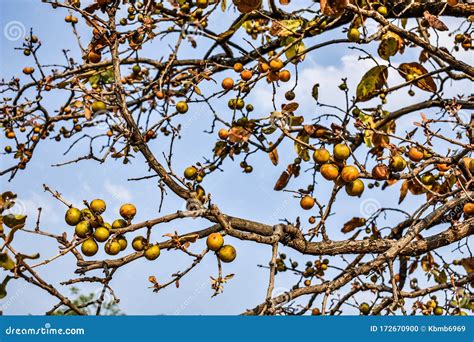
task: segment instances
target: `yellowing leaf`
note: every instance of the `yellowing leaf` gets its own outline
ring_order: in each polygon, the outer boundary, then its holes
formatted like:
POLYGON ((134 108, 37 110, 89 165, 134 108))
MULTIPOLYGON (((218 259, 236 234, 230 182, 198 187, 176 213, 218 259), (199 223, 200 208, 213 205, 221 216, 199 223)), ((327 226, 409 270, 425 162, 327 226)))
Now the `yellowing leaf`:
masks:
POLYGON ((362 78, 360 82, 357 87, 356 96, 357 101, 364 102, 369 100, 376 96, 382 89, 385 86, 388 75, 388 70, 386 66, 375 66, 366 73, 362 78))
MULTIPOLYGON (((309 161, 310 160, 310 156, 308 150, 308 148, 302 144, 296 141, 295 140, 294 146, 297 153, 299 157, 305 161, 309 161)), ((305 143, 309 143, 309 135, 304 131, 300 131, 296 138, 297 140, 305 143)))
POLYGON ((286 40, 287 44, 285 45, 292 44, 290 48, 285 51, 285 55, 288 61, 289 60, 290 60, 295 64, 305 59, 305 54, 301 54, 305 51, 306 47, 302 41, 295 43, 292 42, 296 39, 292 38, 289 38, 286 40), (298 56, 298 58, 294 57, 298 56))
MULTIPOLYGON (((279 160, 279 156, 278 153, 277 148, 275 148, 268 154, 271 161, 275 166, 278 165, 279 160)), ((274 146, 272 145, 274 144, 270 143, 270 147, 274 146)))
MULTIPOLYGON (((404 63, 400 65, 398 70, 401 76, 407 81, 411 79, 421 77, 429 72, 419 63, 414 62, 412 63, 404 63)), ((431 76, 427 76, 414 82, 415 86, 423 90, 431 92, 436 92, 437 88, 436 84, 431 76)))
POLYGON ((365 218, 353 217, 355 218, 353 218, 344 224, 343 228, 341 230, 342 233, 347 233, 352 231, 356 228, 364 226, 366 222, 365 218))
POLYGON ((390 32, 388 32, 382 36, 382 39, 378 49, 378 53, 380 57, 386 60, 388 60, 390 57, 395 55, 399 50, 403 44, 403 41, 400 36, 396 35, 396 34, 389 31, 390 32))

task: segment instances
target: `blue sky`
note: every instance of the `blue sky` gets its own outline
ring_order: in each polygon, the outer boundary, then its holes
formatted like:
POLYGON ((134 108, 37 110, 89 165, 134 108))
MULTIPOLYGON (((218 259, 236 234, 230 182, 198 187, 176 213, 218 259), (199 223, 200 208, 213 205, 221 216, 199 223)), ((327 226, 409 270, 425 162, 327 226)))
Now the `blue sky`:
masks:
MULTIPOLYGON (((120 308, 128 314, 237 314, 264 301, 268 272, 256 265, 269 263, 270 247, 227 237, 226 241, 237 247, 238 256, 235 262, 224 265, 224 274, 237 274, 225 287, 224 293, 211 299, 210 276, 217 276, 216 260, 210 255, 194 270, 180 282, 180 289, 168 288, 157 294, 149 289, 148 275, 154 275, 160 283, 167 281, 174 272, 185 269, 193 260, 177 251, 166 251, 154 262, 139 260, 120 269, 111 284, 120 299, 120 308)), ((70 237, 73 230, 63 222, 64 207, 41 189, 43 182, 61 192, 67 200, 79 206, 84 199, 102 198, 109 204, 105 217, 110 221, 118 217, 118 209, 123 202, 134 202, 139 210, 134 222, 157 217, 160 193, 155 180, 127 182, 128 178, 138 177, 148 174, 140 156, 126 167, 119 161, 109 160, 103 165, 88 161, 57 168, 50 165, 76 158, 88 150, 85 144, 79 145, 64 157, 66 145, 47 140, 41 143, 26 171, 19 173, 11 183, 5 178, 0 178, 1 190, 13 190, 20 197, 19 208, 29 214, 28 228, 34 225, 36 208, 43 207, 42 229, 58 233, 66 231, 70 237)), ((272 191, 273 185, 285 166, 295 158, 292 144, 286 143, 279 149, 280 164, 275 168, 266 155, 255 153, 249 160, 255 169, 251 175, 242 174, 238 162, 225 161, 225 173, 216 173, 202 184, 223 212, 274 225, 282 218, 293 220, 300 215, 305 225, 310 214, 301 210, 297 200, 288 193, 272 191)), ((300 111, 307 119, 329 111, 317 107, 310 94, 313 83, 321 83, 320 94, 322 102, 334 104, 344 100, 341 92, 337 88, 342 77, 348 77, 349 86, 354 89, 364 72, 374 64, 369 60, 358 61, 359 53, 345 45, 325 48, 311 53, 300 67, 300 83, 296 90, 300 111)), ((40 61, 50 63, 61 63, 65 60, 60 49, 67 48, 77 59, 79 50, 69 25, 63 19, 67 13, 36 1, 20 0, 7 0, 0 3, 0 26, 2 30, 13 22, 20 22, 27 31, 31 26, 44 45, 39 53, 40 61)), ((206 106, 193 105, 187 115, 179 117, 184 127, 182 138, 175 143, 174 170, 182 170, 187 166, 210 156, 216 137, 203 133, 212 123, 212 115, 206 106)), ((355 216, 361 216, 361 203, 397 207, 399 184, 382 192, 378 190, 366 191, 360 200, 341 196, 328 223, 328 233, 332 239, 344 239, 340 231, 343 223, 355 216)), ((42 314, 57 302, 51 296, 21 280, 10 281, 7 291, 12 299, 1 304, 4 314, 42 314)), ((4 39, 6 34, 1 31, 0 62, 0 76, 7 79, 19 74, 24 66, 31 64, 28 58, 14 48, 21 45, 21 40, 4 39)), ((56 242, 37 236, 18 234, 14 244, 15 248, 26 253, 40 252, 42 258, 49 258, 58 252, 56 242)), ((46 281, 55 284, 74 276, 75 258, 67 256, 38 270, 46 281)), ((188 219, 154 227, 152 238, 156 241, 164 241, 163 234, 173 232, 186 233, 208 226, 206 221, 188 219)), ((260 116, 267 115, 271 110, 271 87, 262 81, 250 98, 260 116)), ((404 90, 397 95, 389 96, 389 108, 397 108, 429 98, 429 94, 416 89, 416 97, 409 97, 404 90)), ((168 49, 167 43, 158 41, 143 49, 143 56, 158 58, 168 49)), ((171 194, 165 199, 162 214, 170 213, 185 208, 182 200, 171 194)), ((228 24, 236 15, 233 10, 214 17, 209 27, 218 29, 228 24)), ((472 84, 460 82, 445 90, 446 96, 472 92, 472 84)), ((297 278, 287 273, 277 278, 276 292, 281 292, 289 288, 297 278)), ((326 203, 331 185, 319 179, 316 192, 317 199, 326 203)), ((405 117, 399 124, 398 132, 413 129, 412 123, 420 117, 418 112, 405 117)), ((409 49, 394 60, 398 63, 417 61, 419 50, 409 49)), ((194 50, 189 44, 179 57, 193 56, 208 44, 203 37, 197 37, 198 49, 194 50)), ((307 185, 311 175, 307 173, 292 181, 289 187, 296 190, 307 185)), ((150 144, 156 156, 160 157, 167 141, 162 136, 150 144)), ((50 110, 59 109, 63 98, 56 94, 46 99, 46 105, 50 110)), ((424 201, 424 197, 409 197, 403 204, 404 209, 411 210, 424 201)), ((316 41, 345 36, 341 28, 334 33, 318 36, 307 42, 307 46, 316 41)), ((229 95, 215 103, 220 115, 231 115, 226 106, 229 95)), ((78 29, 85 44, 90 37, 90 29, 81 23, 78 29)), ((100 286, 88 284, 80 287, 85 292, 99 292, 100 286)), ((303 262, 311 259, 283 249, 293 259, 303 262)), ((13 159, 2 155, 0 161, 2 169, 11 165, 13 159)), ((203 92, 211 91, 216 87, 210 82, 199 85, 203 92)), ((472 56, 460 51, 456 56, 472 64, 472 56)), ((205 247, 203 241, 194 244, 192 250, 199 253, 205 247)), ((400 215, 389 216, 386 223, 391 225, 401 219, 400 215)), ((394 84, 403 80, 392 72, 388 83, 394 84)), ((292 81, 277 90, 280 95, 293 86, 292 81)), ((450 44, 452 38, 442 35, 440 41, 450 44)), ((224 76, 233 76, 230 72, 216 77, 218 85, 224 76)), ((0 144, 2 151, 6 142, 2 133, 0 144)), ((448 26, 456 24, 456 20, 446 20, 448 26)), ((60 290, 67 292, 67 288, 59 285, 60 290)), ((376 51, 376 44, 367 50, 376 51)))

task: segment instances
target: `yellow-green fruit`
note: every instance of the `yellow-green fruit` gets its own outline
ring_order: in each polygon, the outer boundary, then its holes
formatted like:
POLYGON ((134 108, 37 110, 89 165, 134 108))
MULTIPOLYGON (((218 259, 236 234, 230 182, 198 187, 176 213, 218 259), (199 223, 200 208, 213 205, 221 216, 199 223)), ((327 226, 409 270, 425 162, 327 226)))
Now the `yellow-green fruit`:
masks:
POLYGON ((348 30, 347 36, 350 41, 355 42, 359 41, 360 37, 360 33, 358 29, 356 28, 352 28, 348 30))
POLYGON ((223 245, 224 244, 224 240, 221 234, 217 233, 213 233, 209 235, 206 241, 207 247, 210 249, 208 250, 216 251, 220 249, 223 245))
POLYGON ((106 110, 106 104, 104 102, 100 101, 96 101, 92 104, 91 108, 93 113, 97 113, 97 112, 106 110))
POLYGON ((107 228, 109 231, 112 229, 112 225, 111 227, 110 223, 106 222, 104 222, 103 227, 107 228))
POLYGON ((159 247, 158 244, 153 244, 155 245, 152 245, 147 248, 146 249, 144 255, 147 260, 154 260, 158 258, 161 252, 159 247))
POLYGON ((389 165, 391 169, 397 172, 401 172, 402 171, 406 168, 407 164, 406 160, 401 156, 400 155, 396 155, 391 158, 390 163, 389 165))
POLYGON ((107 254, 112 255, 117 255, 121 250, 121 246, 119 242, 115 239, 113 239, 106 244, 104 248, 107 254))
POLYGON ((189 180, 191 180, 195 178, 197 174, 197 168, 193 166, 189 166, 191 167, 187 167, 184 172, 184 177, 189 180))
POLYGON ((82 253, 87 256, 92 256, 96 254, 98 250, 98 245, 94 239, 90 238, 88 239, 82 243, 81 248, 82 253))
POLYGON ((145 247, 147 243, 146 242, 146 238, 142 236, 138 236, 134 238, 132 242, 132 248, 137 251, 142 251, 145 247))
POLYGON ((336 180, 339 175, 339 170, 337 166, 333 164, 328 163, 321 166, 320 171, 323 176, 326 180, 336 180))
POLYGON ((443 309, 442 307, 437 306, 433 311, 434 315, 442 315, 444 310, 443 309))
POLYGON ((91 211, 96 214, 102 214, 106 209, 106 203, 101 199, 95 199, 90 203, 90 207, 89 205, 91 211))
POLYGON ((348 183, 352 182, 358 178, 359 174, 359 170, 354 166, 349 165, 344 167, 341 172, 341 177, 344 182, 348 183))
POLYGON ((368 315, 370 312, 370 307, 368 303, 363 303, 361 304, 360 304, 359 308, 360 312, 364 315, 368 315))
POLYGON ((119 235, 118 237, 117 235, 117 240, 121 247, 121 250, 125 250, 128 244, 127 240, 126 239, 123 235, 119 235))
POLYGON ((69 209, 68 209, 65 216, 65 220, 68 225, 73 226, 77 225, 82 219, 82 214, 80 210, 76 208, 71 208, 69 209))
POLYGON ((90 219, 89 220, 90 223, 93 228, 96 228, 104 226, 104 222, 102 216, 98 215, 100 216, 94 216, 90 219))
POLYGON ((112 226, 113 229, 118 229, 127 227, 128 223, 123 219, 117 219, 113 221, 112 226))
POLYGON ((135 216, 137 211, 135 206, 133 204, 127 203, 123 205, 120 208, 119 212, 122 217, 127 220, 131 219, 135 216))
POLYGON ((364 189, 364 184, 362 180, 358 179, 357 179, 352 182, 346 185, 345 187, 346 193, 350 196, 359 196, 363 193, 364 189))
POLYGON ((236 257, 236 251, 234 247, 230 245, 224 245, 218 250, 217 254, 219 258, 222 262, 229 263, 233 261, 236 257))
POLYGON ((103 227, 100 227, 96 229, 93 235, 95 240, 99 242, 104 242, 109 238, 110 234, 109 230, 107 228, 103 227))
POLYGON ((177 112, 183 114, 187 112, 188 110, 188 105, 186 102, 182 101, 181 101, 176 104, 176 108, 177 112))
POLYGON ((202 8, 203 9, 207 7, 208 5, 208 0, 196 0, 196 5, 198 8, 202 8))
POLYGON ((423 184, 426 185, 432 185, 436 180, 432 173, 424 173, 426 174, 422 175, 420 179, 423 184))
POLYGON ((474 173, 474 159, 471 159, 469 163, 469 169, 471 173, 474 173))
POLYGON ((320 149, 315 150, 313 154, 313 159, 316 163, 321 164, 328 162, 330 155, 329 151, 324 148, 320 148, 320 149))
POLYGON ((350 155, 350 151, 349 147, 345 144, 338 144, 334 146, 333 154, 336 159, 340 161, 342 161, 348 159, 350 155))
POLYGON ((377 12, 383 16, 387 16, 388 12, 388 11, 387 7, 383 6, 381 6, 377 8, 377 12))
POLYGON ((89 222, 87 221, 81 221, 76 225, 75 232, 76 235, 81 238, 85 238, 92 230, 89 222))
POLYGON ((82 209, 81 211, 83 218, 89 220, 93 218, 93 214, 92 213, 89 209, 85 208, 86 209, 82 209))

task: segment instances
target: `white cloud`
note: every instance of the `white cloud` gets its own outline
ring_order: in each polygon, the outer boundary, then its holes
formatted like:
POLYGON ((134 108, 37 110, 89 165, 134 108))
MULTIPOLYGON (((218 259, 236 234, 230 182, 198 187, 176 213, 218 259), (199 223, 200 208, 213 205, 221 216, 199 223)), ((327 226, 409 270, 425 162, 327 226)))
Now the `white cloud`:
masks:
POLYGON ((107 180, 104 184, 104 187, 107 192, 113 197, 120 201, 124 201, 126 202, 131 200, 132 196, 129 190, 125 187, 121 185, 111 183, 111 182, 107 180))

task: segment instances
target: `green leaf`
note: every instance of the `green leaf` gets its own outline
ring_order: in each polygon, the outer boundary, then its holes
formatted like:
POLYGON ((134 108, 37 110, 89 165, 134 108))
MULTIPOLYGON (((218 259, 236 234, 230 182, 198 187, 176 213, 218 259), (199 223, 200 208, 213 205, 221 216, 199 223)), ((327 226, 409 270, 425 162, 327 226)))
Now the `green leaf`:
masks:
POLYGON ((377 95, 382 89, 386 84, 387 79, 388 75, 388 70, 386 66, 375 66, 366 73, 362 78, 359 84, 358 84, 356 93, 357 95, 356 100, 362 102, 368 101, 377 95))
POLYGON ((11 270, 15 267, 15 263, 6 252, 4 253, 0 253, 0 267, 2 267, 6 270, 11 270))
POLYGON ((388 61, 390 57, 395 55, 398 51, 400 46, 400 40, 401 38, 397 35, 391 32, 387 32, 382 38, 381 42, 378 49, 378 53, 380 57, 388 61))
POLYGON ((4 279, 0 285, 0 299, 1 299, 5 298, 7 294, 6 290, 6 286, 10 279, 13 279, 13 277, 7 275, 4 279))

